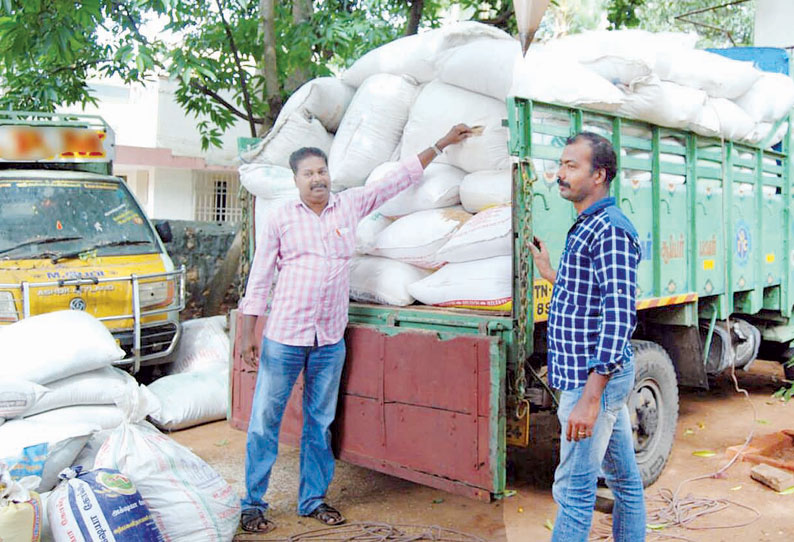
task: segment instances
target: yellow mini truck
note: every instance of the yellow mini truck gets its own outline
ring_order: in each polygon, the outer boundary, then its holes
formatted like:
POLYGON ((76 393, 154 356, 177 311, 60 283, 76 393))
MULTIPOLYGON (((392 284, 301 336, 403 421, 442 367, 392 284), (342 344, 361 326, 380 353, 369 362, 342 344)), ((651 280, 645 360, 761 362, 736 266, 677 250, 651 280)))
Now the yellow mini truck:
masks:
POLYGON ((31 316, 61 310, 84 310, 104 322, 127 355, 117 364, 135 374, 144 366, 162 363, 175 347, 181 335, 179 312, 185 307, 185 270, 175 268, 163 245, 171 240, 170 227, 166 221, 155 228, 122 179, 111 175, 114 146, 113 130, 100 117, 89 115, 35 113, 29 112, 0 112, 0 327, 31 316))

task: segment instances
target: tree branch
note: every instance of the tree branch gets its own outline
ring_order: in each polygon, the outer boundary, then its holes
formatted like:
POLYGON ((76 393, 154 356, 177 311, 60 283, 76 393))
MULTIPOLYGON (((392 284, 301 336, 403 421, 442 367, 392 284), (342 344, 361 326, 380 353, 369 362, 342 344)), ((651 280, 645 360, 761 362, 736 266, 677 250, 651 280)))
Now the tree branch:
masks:
POLYGON ((193 88, 214 99, 221 105, 237 117, 255 124, 264 124, 265 119, 261 117, 250 117, 223 98, 219 94, 208 87, 196 81, 192 80, 188 84, 193 88))
POLYGON ((230 48, 233 54, 234 62, 237 69, 240 81, 251 137, 256 137, 256 127, 254 122, 251 101, 247 85, 246 74, 241 65, 239 55, 239 51, 236 45, 231 28, 225 18, 220 0, 216 0, 216 4, 218 8, 220 17, 228 39, 230 48))
POLYGON ((419 26, 421 21, 424 4, 424 0, 408 0, 410 3, 410 9, 409 18, 406 27, 405 32, 405 36, 417 34, 419 26))

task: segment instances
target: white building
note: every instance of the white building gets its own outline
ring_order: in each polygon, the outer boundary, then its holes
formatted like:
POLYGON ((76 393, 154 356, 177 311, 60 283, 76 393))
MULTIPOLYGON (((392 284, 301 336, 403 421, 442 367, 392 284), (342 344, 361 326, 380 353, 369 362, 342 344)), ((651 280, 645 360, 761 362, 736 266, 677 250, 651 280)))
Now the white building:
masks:
MULTIPOLYGON (((222 147, 202 151, 196 117, 187 115, 175 101, 176 84, 165 77, 144 85, 126 85, 120 81, 100 80, 89 83, 92 93, 97 99, 99 105, 87 107, 83 112, 101 115, 114 131, 116 138, 116 157, 114 163, 114 174, 124 178, 151 218, 227 222, 239 222, 241 211, 238 198, 239 182, 237 171, 237 136, 250 136, 247 124, 240 122, 222 137, 222 147)), ((73 107, 64 111, 74 111, 73 107)))

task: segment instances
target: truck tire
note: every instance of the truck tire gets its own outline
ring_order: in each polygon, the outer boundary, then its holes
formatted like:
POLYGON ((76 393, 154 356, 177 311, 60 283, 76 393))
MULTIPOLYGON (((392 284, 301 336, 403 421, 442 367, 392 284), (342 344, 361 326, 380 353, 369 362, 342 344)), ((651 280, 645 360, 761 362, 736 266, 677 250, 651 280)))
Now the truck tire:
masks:
POLYGON ((675 435, 679 408, 679 400, 676 373, 672 361, 666 351, 659 345, 650 341, 632 340, 635 356, 635 385, 628 401, 629 412, 632 425, 636 458, 643 482, 645 488, 657 480, 669 459, 675 435))

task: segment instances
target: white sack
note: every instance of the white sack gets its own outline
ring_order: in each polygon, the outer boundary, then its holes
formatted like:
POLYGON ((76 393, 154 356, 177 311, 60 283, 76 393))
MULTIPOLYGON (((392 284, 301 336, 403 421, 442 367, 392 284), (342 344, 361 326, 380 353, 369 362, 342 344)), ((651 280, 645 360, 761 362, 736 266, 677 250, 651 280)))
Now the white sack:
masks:
POLYGON ((319 120, 315 118, 308 118, 302 113, 295 111, 288 115, 279 115, 273 127, 261 142, 241 157, 245 162, 253 162, 274 165, 289 168, 289 156, 295 151, 303 147, 317 147, 327 154, 332 146, 333 135, 329 133, 319 120))
POLYGON ((435 269, 444 263, 437 259, 436 252, 460 226, 472 216, 458 207, 420 211, 398 219, 382 231, 378 236, 372 254, 398 260, 427 269, 435 269))
POLYGON ((699 115, 697 120, 689 125, 689 129, 701 135, 710 136, 715 136, 731 140, 740 140, 746 137, 755 127, 753 119, 742 109, 736 104, 725 98, 708 98, 699 115))
POLYGON ((353 97, 355 89, 334 77, 319 77, 305 83, 294 92, 283 106, 280 114, 288 115, 294 112, 298 112, 309 118, 315 118, 320 121, 327 131, 335 133, 353 97))
POLYGON ((704 91, 665 81, 660 81, 655 75, 638 80, 628 87, 625 96, 625 100, 618 110, 619 114, 632 118, 642 120, 659 125, 677 128, 684 128, 697 121, 702 108, 705 104, 708 96, 704 91))
POLYGON ((388 74, 380 74, 371 77, 364 82, 356 93, 340 125, 329 154, 329 171, 332 182, 332 189, 336 191, 351 187, 363 185, 371 171, 378 165, 390 159, 398 146, 408 117, 409 111, 418 91, 418 87, 406 77, 388 74))
POLYGON ((703 90, 711 97, 734 99, 746 93, 761 76, 761 72, 755 68, 751 62, 746 62, 730 59, 718 54, 702 50, 692 49, 675 49, 667 51, 662 51, 657 56, 654 72, 661 80, 676 83, 680 85, 703 90))
POLYGON ((440 55, 438 62, 438 79, 442 82, 504 101, 508 95, 512 85, 516 65, 522 61, 521 47, 517 40, 489 39, 478 40, 450 50, 440 55))
MULTIPOLYGON (((754 145, 758 145, 762 143, 770 133, 774 126, 772 123, 758 123, 750 133, 745 137, 744 141, 748 142, 754 145)), ((788 123, 784 122, 777 130, 767 146, 771 147, 781 142, 788 131, 788 123)))
POLYGON ((476 213, 488 208, 511 203, 512 191, 512 181, 510 169, 481 171, 469 174, 463 180, 460 187, 460 197, 462 205, 467 212, 476 213))
POLYGON ((226 314, 210 317, 193 319, 182 323, 182 336, 178 347, 169 359, 173 360, 171 364, 167 366, 167 372, 171 374, 228 368, 231 344, 226 327, 226 314))
POLYGON ((37 402, 49 392, 48 388, 42 386, 31 382, 20 380, 0 380, 0 420, 16 418, 25 414, 31 410, 37 402))
POLYGON ((128 382, 135 382, 134 378, 123 370, 113 367, 106 367, 99 369, 79 374, 49 383, 47 387, 50 391, 39 400, 25 416, 30 416, 47 411, 71 406, 88 405, 115 405, 128 390, 128 382))
POLYGON ((85 422, 97 425, 101 430, 117 428, 123 419, 123 413, 116 405, 79 405, 77 406, 70 406, 47 411, 24 418, 25 421, 47 425, 53 425, 59 423, 75 424, 85 422))
POLYGON ((423 88, 411 109, 409 118, 403 135, 401 154, 403 159, 421 152, 440 139, 456 124, 464 123, 470 126, 484 126, 482 135, 469 137, 461 143, 447 147, 441 156, 435 159, 435 163, 444 163, 452 165, 469 172, 485 169, 497 169, 509 167, 509 158, 507 148, 508 132, 501 124, 501 120, 506 117, 506 107, 504 102, 473 92, 434 80, 423 88))
POLYGON ((512 303, 512 256, 500 256, 496 257, 460 263, 450 263, 428 277, 409 286, 409 292, 420 302, 431 305, 489 310, 509 310, 512 303))
POLYGON ((428 275, 429 271, 422 269, 400 261, 374 256, 357 256, 351 261, 350 280, 350 296, 353 300, 362 302, 398 306, 406 306, 413 303, 414 299, 408 292, 408 285, 420 280, 428 275))
POLYGON ((349 85, 358 87, 369 77, 378 73, 388 73, 396 75, 409 75, 422 84, 436 78, 436 59, 438 54, 448 49, 462 45, 468 42, 484 38, 503 39, 508 40, 512 39, 510 35, 495 27, 471 21, 466 21, 453 24, 395 40, 368 52, 353 64, 342 76, 342 80, 349 85))
POLYGON ((160 407, 150 415, 150 420, 159 428, 170 431, 183 429, 208 422, 225 419, 227 414, 229 373, 227 368, 216 368, 210 370, 169 375, 158 379, 151 383, 147 388, 159 399, 160 407))
POLYGON ((240 181, 249 192, 258 198, 262 198, 271 200, 289 197, 298 197, 298 189, 295 184, 293 173, 290 168, 260 163, 246 163, 239 166, 240 181))
POLYGON ((774 123, 788 114, 794 106, 794 83, 790 76, 784 74, 764 72, 760 77, 746 93, 736 99, 735 102, 743 109, 757 122, 774 123))
POLYGON ((490 208, 477 214, 461 226, 438 252, 438 258, 448 262, 461 262, 489 258, 497 256, 508 256, 512 254, 513 237, 512 232, 512 207, 507 205, 490 208))
POLYGON ((530 48, 522 63, 517 64, 510 95, 522 97, 540 101, 587 107, 607 111, 615 111, 623 101, 623 96, 619 89, 609 81, 568 57, 541 50, 534 51, 530 48))
POLYGON ((31 317, 0 329, 0 373, 4 379, 20 379, 42 384, 109 365, 123 358, 125 353, 117 344, 109 330, 98 320, 86 312, 66 310, 31 317))
POLYGON ((377 210, 386 217, 398 217, 422 210, 450 207, 460 203, 459 190, 461 182, 466 174, 463 170, 447 164, 437 163, 431 163, 425 169, 422 179, 418 184, 408 188, 386 202, 377 210))
POLYGON ((377 236, 387 227, 392 223, 391 219, 382 215, 377 209, 362 219, 357 226, 356 233, 356 252, 363 254, 369 254, 375 245, 377 236))
MULTIPOLYGON (((95 468, 110 468, 122 472, 132 480, 149 508, 159 529, 169 542, 228 542, 232 539, 237 529, 240 513, 239 497, 220 475, 205 462, 186 448, 180 445, 145 422, 137 423, 125 422, 112 432, 96 456, 95 468)), ((131 415, 130 420, 137 418, 131 415)))

